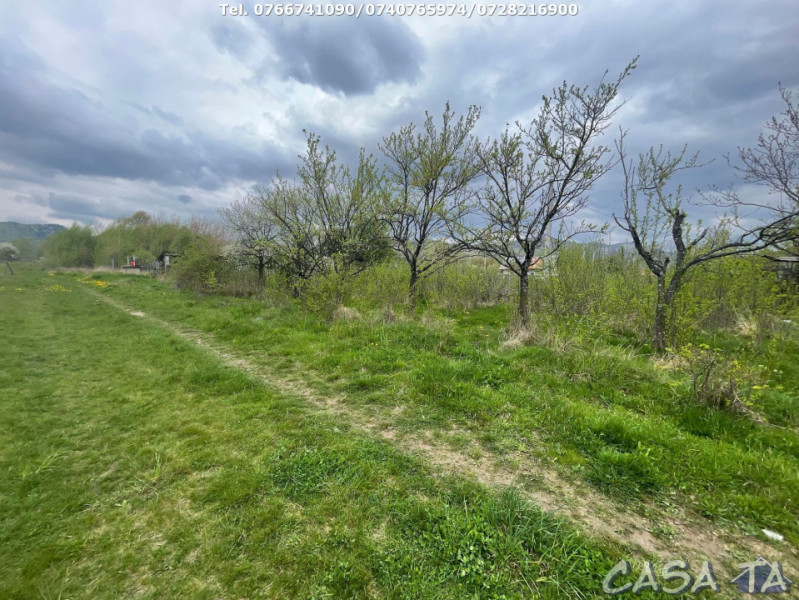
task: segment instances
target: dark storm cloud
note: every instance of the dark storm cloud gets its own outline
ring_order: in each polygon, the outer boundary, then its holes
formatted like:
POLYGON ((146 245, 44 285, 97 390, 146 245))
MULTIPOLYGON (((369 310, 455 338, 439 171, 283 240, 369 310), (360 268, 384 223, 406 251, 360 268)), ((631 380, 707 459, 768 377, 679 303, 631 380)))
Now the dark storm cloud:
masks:
MULTIPOLYGON (((778 92, 778 81, 791 88, 799 87, 799 43, 796 36, 798 21, 794 2, 776 2, 760 5, 701 3, 668 6, 662 3, 615 3, 581 7, 580 17, 571 20, 525 21, 519 19, 488 23, 451 39, 439 48, 436 56, 446 56, 446 65, 435 65, 437 76, 418 101, 436 115, 445 99, 457 99, 462 111, 471 103, 482 105, 483 113, 477 129, 481 135, 497 135, 506 122, 519 118, 527 123, 535 114, 542 96, 565 80, 578 85, 595 85, 606 70, 612 80, 634 56, 640 54, 639 66, 623 84, 619 96, 630 104, 618 114, 605 142, 610 145, 618 124, 629 130, 628 148, 633 155, 660 144, 677 153, 687 143, 689 152, 700 151, 700 161, 716 160, 703 168, 685 172, 682 181, 687 195, 715 184, 722 187, 739 183, 723 155, 731 152, 733 160, 738 146, 753 146, 765 120, 783 109, 778 92)), ((592 194, 595 202, 607 215, 618 206, 619 178, 615 171, 601 180, 592 194)))
MULTIPOLYGON (((736 182, 723 155, 754 144, 765 120, 783 109, 776 84, 799 88, 799 23, 794 0, 777 0, 766 3, 680 3, 607 1, 580 4, 580 14, 573 18, 440 19, 359 18, 223 18, 213 7, 201 15, 182 5, 184 19, 166 19, 156 3, 121 6, 79 2, 47 13, 59 26, 42 41, 33 9, 18 12, 17 21, 0 22, 0 190, 10 202, 18 202, 10 190, 41 194, 40 203, 28 201, 39 214, 46 207, 67 218, 112 218, 139 208, 168 206, 181 211, 208 211, 254 181, 265 184, 276 170, 291 177, 303 146, 300 130, 306 128, 320 134, 344 163, 353 164, 360 145, 377 154, 380 137, 411 121, 421 126, 427 109, 439 121, 446 100, 461 115, 474 103, 484 110, 475 132, 482 138, 499 134, 507 121, 532 119, 543 95, 562 82, 595 85, 607 68, 611 79, 638 53, 639 67, 623 85, 620 97, 629 101, 614 123, 630 130, 629 149, 633 154, 662 143, 674 152, 686 144, 712 165, 684 174, 685 191, 736 182), (258 143, 265 128, 282 144, 258 143), (58 55, 72 43, 84 52, 58 55), (58 191, 50 205, 49 189, 58 191)), ((591 193, 599 210, 608 215, 618 202, 619 176, 614 170, 591 193)))
MULTIPOLYGON (((42 171, 50 170, 76 175, 115 177, 134 180, 148 180, 171 185, 197 185, 206 189, 216 189, 234 179, 263 179, 276 170, 289 164, 281 151, 265 143, 255 150, 223 140, 201 131, 184 131, 168 134, 152 128, 142 128, 114 117, 105 106, 77 90, 46 83, 39 75, 37 60, 16 47, 11 47, 0 40, 0 54, 14 57, 0 63, 0 157, 10 162, 33 166, 42 171)), ((176 126, 181 124, 181 118, 157 107, 142 109, 176 126)))
POLYGON ((450 40, 437 54, 447 57, 448 69, 436 69, 439 75, 426 93, 434 107, 447 98, 483 105, 483 122, 490 122, 493 129, 519 113, 532 115, 542 96, 564 80, 580 85, 595 84, 607 68, 611 79, 635 56, 640 54, 639 67, 623 85, 620 96, 628 99, 645 98, 645 105, 636 118, 640 123, 655 124, 674 118, 683 118, 685 122, 714 124, 719 118, 729 128, 728 117, 738 111, 752 113, 749 104, 770 96, 777 98, 777 81, 793 86, 799 85, 796 3, 778 2, 757 5, 745 4, 732 7, 715 3, 694 3, 667 7, 662 3, 639 2, 581 6, 581 14, 573 19, 547 20, 510 20, 491 23, 450 40))
POLYGON ((281 60, 284 75, 328 91, 354 95, 371 93, 381 84, 387 82, 415 82, 420 75, 423 49, 417 37, 410 28, 400 20, 376 19, 364 20, 342 19, 308 20, 285 19, 275 24, 269 22, 264 28, 281 60))
POLYGON ((62 194, 50 193, 47 199, 47 204, 51 210, 50 215, 57 219, 76 219, 82 221, 93 221, 97 218, 115 219, 127 213, 129 209, 125 204, 119 201, 108 199, 93 199, 71 194, 62 194))

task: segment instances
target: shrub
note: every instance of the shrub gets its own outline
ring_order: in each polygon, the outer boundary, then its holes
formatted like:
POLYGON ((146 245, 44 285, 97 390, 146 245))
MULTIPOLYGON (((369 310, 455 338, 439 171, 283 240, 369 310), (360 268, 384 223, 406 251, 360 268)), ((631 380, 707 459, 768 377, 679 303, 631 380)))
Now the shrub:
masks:
POLYGON ((174 280, 177 287, 205 293, 214 293, 220 290, 222 281, 221 277, 231 270, 231 265, 226 263, 218 248, 208 240, 200 238, 185 251, 181 257, 175 259, 169 274, 174 280))
POLYGON ((443 268, 424 280, 421 286, 422 298, 429 304, 446 308, 470 309, 480 306, 491 305, 509 300, 511 293, 511 287, 514 283, 500 271, 496 262, 490 259, 478 258, 460 260, 443 268))
POLYGON ((94 253, 96 245, 96 238, 93 234, 91 228, 74 223, 70 228, 61 230, 47 237, 43 243, 43 253, 46 265, 56 267, 94 267, 94 253))
POLYGON ((712 348, 707 344, 695 345, 688 343, 679 350, 677 355, 684 365, 684 369, 691 376, 691 392, 694 401, 714 407, 734 410, 740 412, 747 412, 754 404, 759 390, 763 388, 761 384, 762 375, 759 369, 745 364, 737 359, 730 359, 720 348, 712 348))

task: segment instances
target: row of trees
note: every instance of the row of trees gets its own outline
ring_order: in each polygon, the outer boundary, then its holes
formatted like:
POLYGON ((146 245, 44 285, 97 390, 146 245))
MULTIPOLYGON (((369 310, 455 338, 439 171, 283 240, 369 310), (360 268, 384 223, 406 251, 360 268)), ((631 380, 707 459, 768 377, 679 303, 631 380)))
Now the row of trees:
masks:
POLYGON ((611 108, 621 83, 636 68, 634 60, 614 82, 601 82, 594 90, 565 84, 543 99, 541 111, 531 124, 507 129, 499 139, 480 143, 472 133, 481 113, 478 107, 471 106, 466 115, 457 117, 447 104, 439 126, 428 112, 419 132, 413 122, 383 138, 379 145, 387 166, 380 172, 376 159, 362 150, 355 170, 338 165, 335 151, 321 146, 319 136, 307 134, 307 151, 301 158, 297 182, 276 176, 271 185, 219 212, 237 237, 241 255, 251 258, 261 276, 268 267, 283 271, 300 290, 303 282, 319 272, 354 274, 383 257, 393 248, 406 262, 409 274, 408 304, 415 308, 420 281, 468 251, 484 253, 508 267, 519 278, 521 322, 528 323, 527 281, 530 267, 546 241, 548 255, 577 234, 594 229, 592 225, 573 226, 570 220, 588 201, 587 191, 611 166, 610 149, 595 142, 619 107, 611 108), (555 222, 559 225, 557 237, 547 236, 555 222))
POLYGON ((199 239, 212 240, 215 250, 221 254, 224 243, 222 232, 212 224, 201 219, 193 219, 186 223, 160 216, 153 216, 141 210, 132 215, 118 219, 100 231, 95 231, 90 227, 76 224, 49 236, 42 242, 41 251, 45 264, 63 267, 121 266, 134 256, 138 264, 150 266, 165 250, 180 254, 195 245, 199 239))
POLYGON ((628 233, 645 266, 653 274, 657 288, 653 341, 659 351, 666 347, 667 317, 685 279, 699 265, 725 257, 768 249, 789 250, 796 247, 799 206, 799 125, 796 107, 788 91, 781 90, 788 109, 770 122, 755 148, 740 149, 736 171, 745 181, 762 184, 783 195, 777 203, 743 201, 732 190, 703 195, 701 201, 728 210, 711 228, 691 221, 686 209, 693 201, 670 183, 679 171, 697 167, 697 157, 651 149, 634 160, 627 155, 622 130, 614 148, 598 143, 621 105, 615 102, 622 83, 636 67, 635 59, 613 80, 602 79, 596 87, 579 87, 565 83, 543 98, 541 109, 531 123, 509 126, 498 138, 479 141, 472 133, 481 113, 474 105, 459 117, 447 105, 439 125, 429 113, 420 129, 412 123, 382 138, 379 145, 386 167, 379 169, 376 158, 362 150, 353 169, 339 163, 334 150, 322 145, 318 136, 306 132, 307 147, 294 182, 277 175, 270 185, 219 212, 236 237, 240 255, 252 261, 262 280, 267 269, 281 271, 291 282, 296 295, 314 275, 332 273, 342 278, 352 276, 396 250, 408 267, 408 304, 415 308, 421 281, 466 253, 482 253, 508 268, 518 279, 519 318, 523 326, 529 325, 529 273, 534 261, 550 256, 579 234, 596 230, 597 225, 578 220, 595 182, 617 164, 624 174, 623 213, 615 221, 628 233), (741 208, 758 208, 757 222, 740 217, 741 208))
POLYGON ((139 212, 116 221, 99 233, 76 225, 45 240, 43 248, 48 263, 63 266, 120 265, 133 254, 145 265, 167 250, 183 255, 176 273, 187 286, 214 291, 227 280, 245 283, 236 273, 235 266, 250 265, 262 286, 269 271, 284 275, 295 296, 303 294, 311 280, 320 275, 343 284, 391 255, 407 266, 407 304, 415 309, 423 281, 465 256, 484 256, 502 265, 517 278, 519 322, 526 327, 530 321, 529 272, 538 261, 557 254, 575 236, 599 229, 579 219, 596 181, 617 165, 623 174, 622 211, 614 220, 629 235, 643 267, 650 272, 655 292, 653 338, 656 349, 666 348, 669 315, 684 283, 700 266, 721 258, 767 250, 772 259, 796 251, 799 243, 799 117, 790 92, 780 89, 787 110, 771 120, 753 148, 742 148, 732 165, 744 181, 763 185, 780 196, 769 202, 740 198, 731 190, 715 191, 692 199, 671 183, 679 172, 699 167, 696 156, 653 148, 633 159, 625 148, 626 131, 621 130, 613 148, 600 142, 620 107, 616 99, 621 85, 636 67, 634 60, 614 79, 603 77, 594 88, 562 84, 546 97, 532 122, 508 126, 497 139, 478 140, 473 133, 481 112, 473 105, 460 117, 447 105, 439 122, 428 113, 420 128, 411 123, 382 138, 378 144, 383 164, 362 149, 354 165, 346 165, 315 134, 306 132, 306 146, 293 181, 277 174, 269 185, 219 211, 236 243, 232 254, 221 231, 198 219, 186 224, 139 212), (692 220, 687 212, 693 203, 710 204, 727 212, 710 228, 692 220))

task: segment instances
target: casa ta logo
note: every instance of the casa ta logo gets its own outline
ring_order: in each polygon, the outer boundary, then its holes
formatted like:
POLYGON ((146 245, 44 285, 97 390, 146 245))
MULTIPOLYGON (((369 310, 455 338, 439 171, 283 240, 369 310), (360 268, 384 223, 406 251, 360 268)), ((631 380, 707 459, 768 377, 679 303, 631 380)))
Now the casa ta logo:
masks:
MULTIPOLYGON (((719 592, 721 588, 711 563, 706 561, 702 563, 698 571, 694 573, 686 561, 679 559, 664 563, 658 578, 651 562, 644 562, 638 578, 633 581, 631 577, 632 568, 629 562, 625 560, 620 561, 608 572, 601 587, 606 594, 617 595, 628 593, 638 594, 646 590, 659 591, 672 595, 687 593, 696 594, 704 590, 719 592)), ((784 575, 781 563, 768 561, 760 557, 755 561, 738 564, 739 574, 725 583, 737 586, 739 593, 758 594, 773 594, 788 593, 792 582, 784 575)))

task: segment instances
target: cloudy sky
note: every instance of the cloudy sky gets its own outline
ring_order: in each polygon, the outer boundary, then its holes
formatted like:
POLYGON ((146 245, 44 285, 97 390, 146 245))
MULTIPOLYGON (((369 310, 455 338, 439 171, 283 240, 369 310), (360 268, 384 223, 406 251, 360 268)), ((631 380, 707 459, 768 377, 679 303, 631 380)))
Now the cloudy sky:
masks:
MULTIPOLYGON (((251 16, 224 16, 218 2, 184 1, 72 2, 5 3, 0 28, 0 221, 102 224, 140 209, 184 217, 194 214, 213 216, 217 208, 242 197, 254 185, 267 183, 276 171, 291 176, 304 145, 303 128, 316 132, 344 158, 354 156, 361 145, 376 153, 379 139, 402 124, 422 121, 426 110, 439 115, 448 99, 459 113, 473 103, 483 108, 477 132, 481 137, 498 134, 507 122, 532 119, 543 95, 561 82, 595 84, 606 69, 614 76, 637 54, 640 66, 622 86, 621 97, 626 101, 615 122, 630 130, 629 147, 634 153, 659 144, 677 151, 685 144, 713 164, 686 175, 686 189, 729 184, 735 180, 723 156, 755 142, 765 120, 783 109, 777 85, 799 89, 799 15, 795 0, 761 2, 625 0, 577 0, 578 16, 552 17, 256 17, 253 3, 245 4, 251 16)), ((591 216, 603 222, 618 206, 618 175, 612 173, 594 190, 591 216)))

